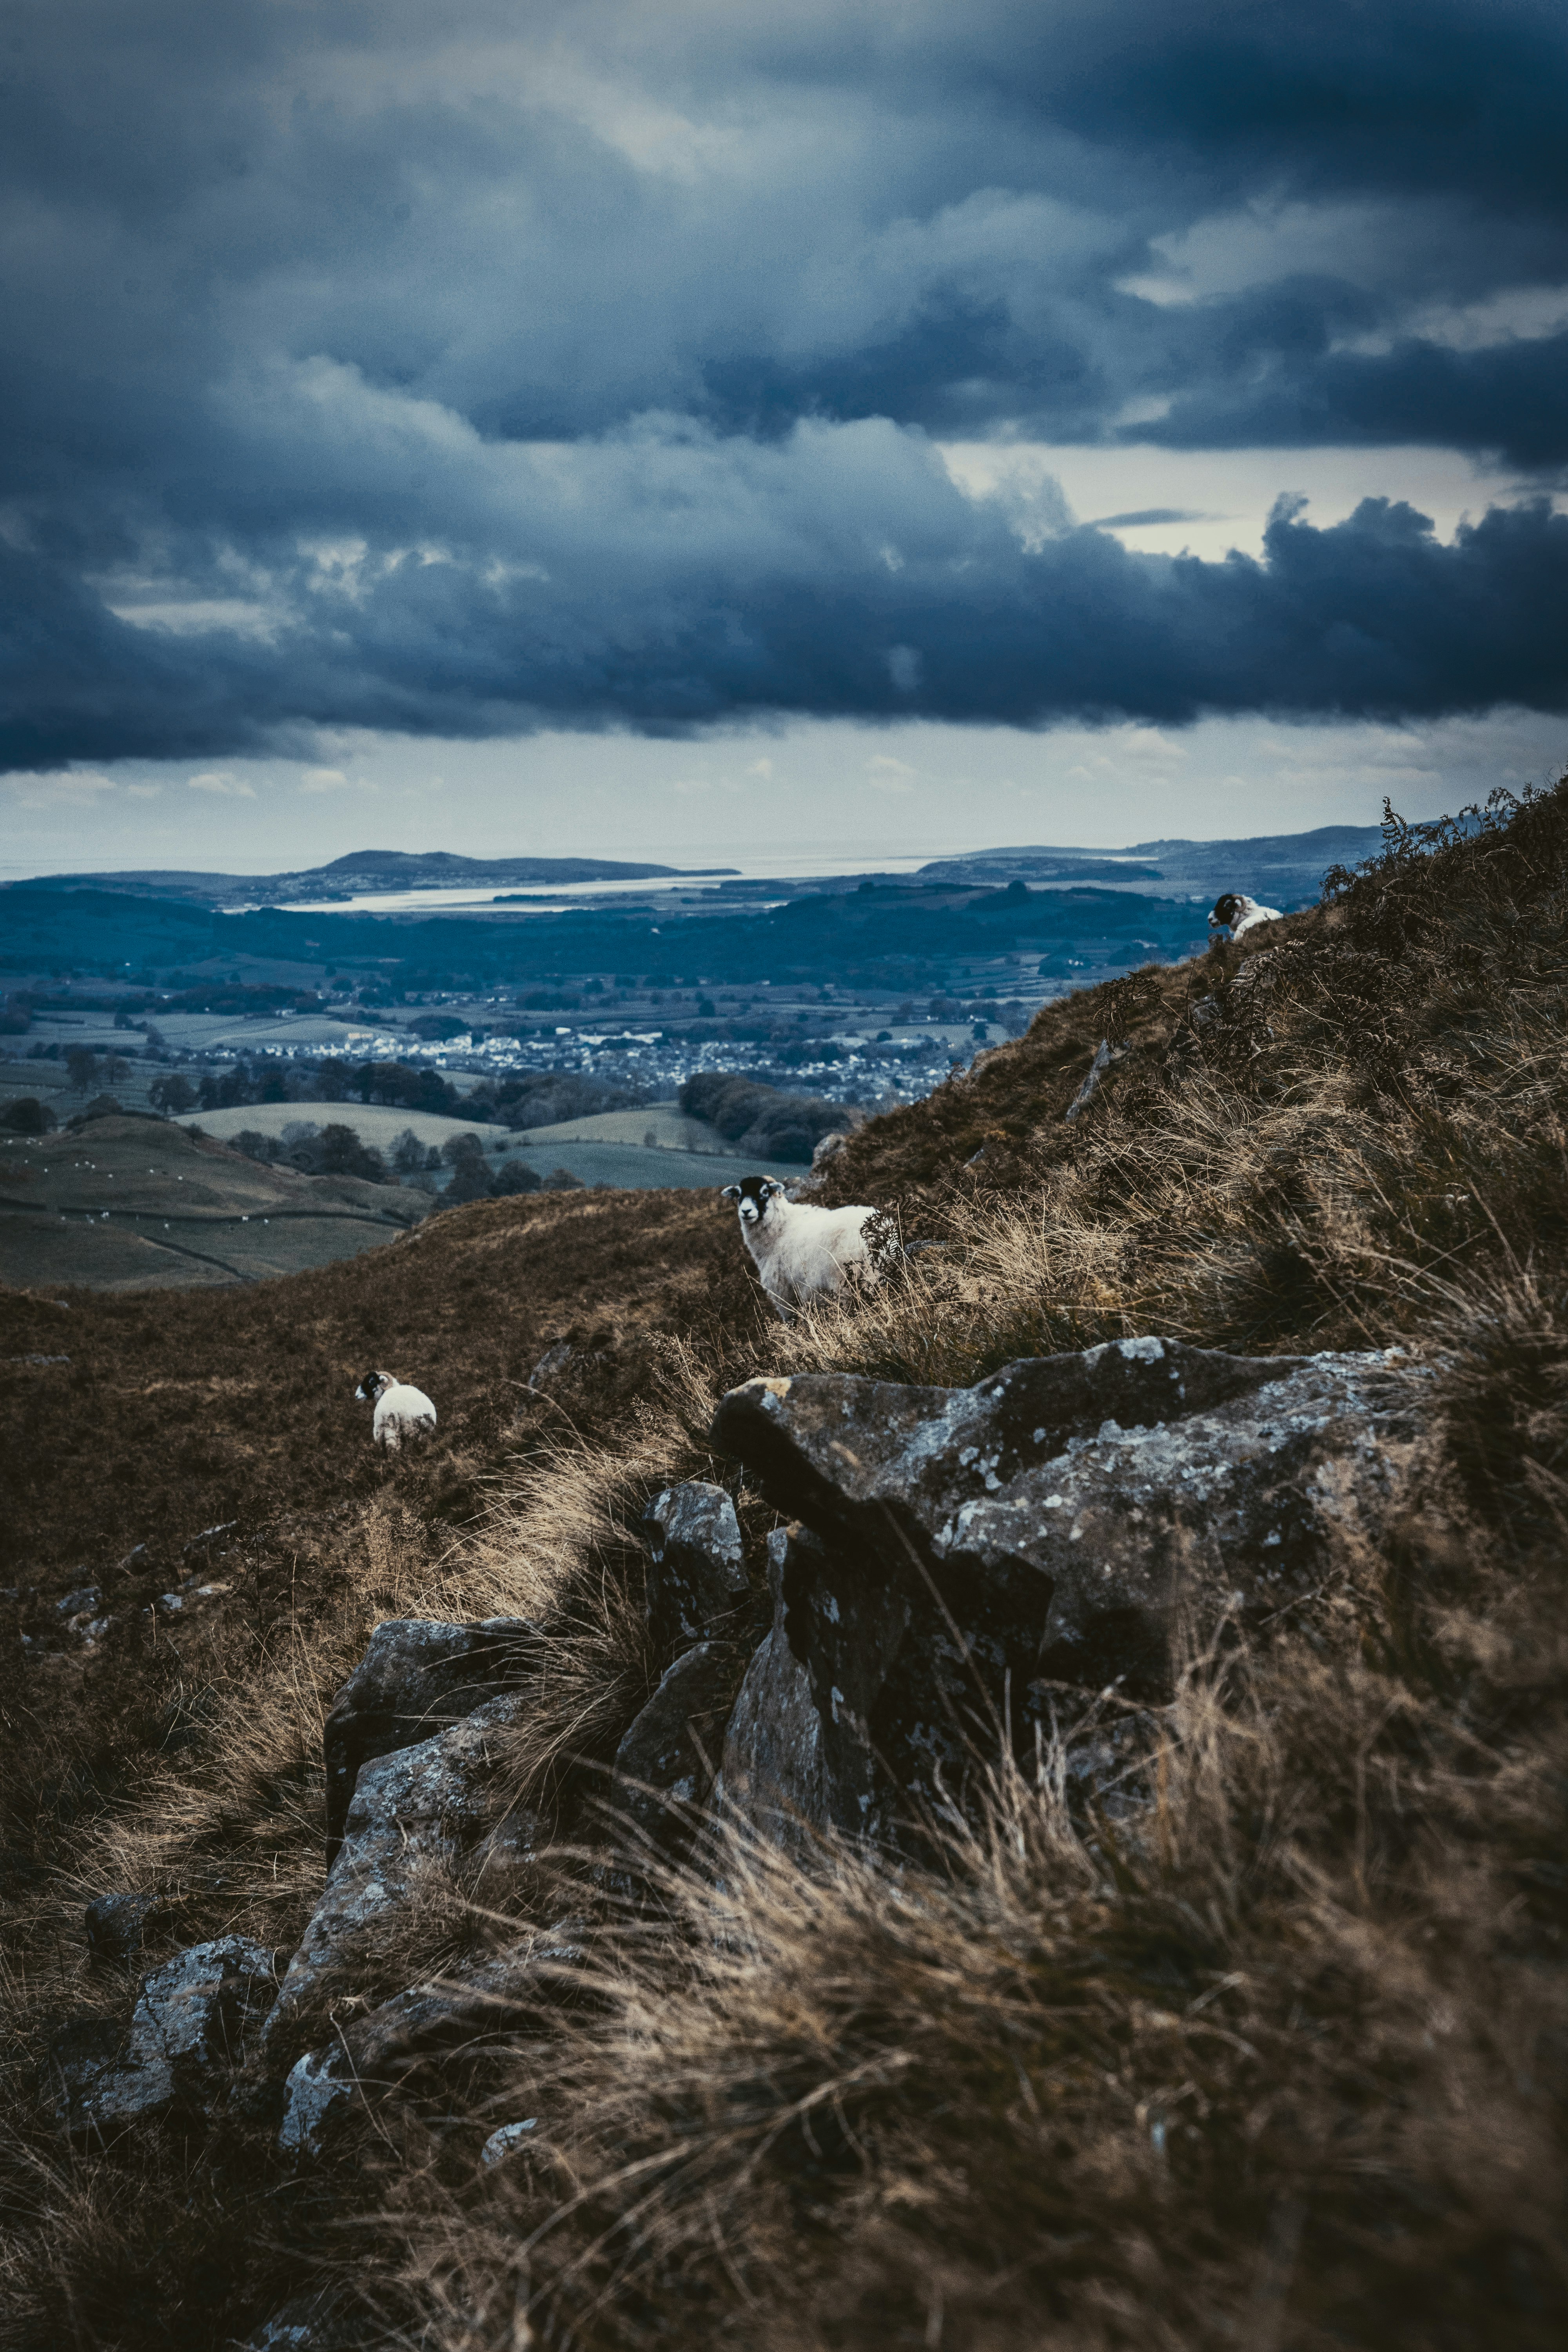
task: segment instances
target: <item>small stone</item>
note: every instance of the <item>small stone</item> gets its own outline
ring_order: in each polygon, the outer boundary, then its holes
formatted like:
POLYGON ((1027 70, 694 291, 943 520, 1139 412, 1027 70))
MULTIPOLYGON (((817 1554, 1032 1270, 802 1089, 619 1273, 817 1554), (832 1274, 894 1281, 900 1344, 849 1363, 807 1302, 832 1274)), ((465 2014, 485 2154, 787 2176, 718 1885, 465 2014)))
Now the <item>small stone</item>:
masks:
POLYGON ((216 1538, 233 1531, 240 1524, 237 1518, 226 1522, 217 1523, 200 1531, 183 1547, 183 1554, 187 1555, 205 1547, 216 1538))
POLYGON ((576 1923, 564 1920, 547 1932, 525 1937, 510 1950, 412 1988, 342 2029, 338 2041, 301 2056, 287 2078, 279 2147, 297 2159, 320 2155, 334 2116, 342 2116, 362 2087, 384 2089, 404 2076, 433 2050, 458 2039, 467 2047, 486 2034, 514 2034, 572 1982, 585 1956, 575 1937, 576 1923))
POLYGON ((480 2149, 480 2164, 488 2168, 498 2165, 537 2129, 538 2118, 528 2118, 502 2126, 490 2135, 480 2149))
POLYGON ((318 2156, 321 2151, 326 2127, 332 2114, 351 2103, 356 2087, 353 2074, 344 2067, 342 2050, 336 2044, 302 2055, 286 2078, 284 2113, 277 2141, 282 2153, 297 2158, 318 2156))

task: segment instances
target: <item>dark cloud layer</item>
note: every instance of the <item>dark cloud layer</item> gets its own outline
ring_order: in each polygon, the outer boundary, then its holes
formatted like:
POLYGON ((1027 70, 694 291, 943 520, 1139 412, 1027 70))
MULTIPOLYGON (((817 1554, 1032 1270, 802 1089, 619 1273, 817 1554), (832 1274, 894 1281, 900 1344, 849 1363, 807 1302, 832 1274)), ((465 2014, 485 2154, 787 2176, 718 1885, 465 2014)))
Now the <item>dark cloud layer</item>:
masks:
POLYGON ((1132 557, 1101 532, 957 491, 926 436, 1162 440, 1179 447, 1426 443, 1500 457, 1549 488, 1568 459, 1568 295, 1552 320, 1568 215, 1568 19, 1532 0, 1325 5, 875 6, 784 0, 771 12, 489 1, 282 8, 263 0, 23 0, 0 43, 0 760, 10 765, 260 749, 321 722, 474 735, 542 723, 683 730, 773 711, 1040 722, 1068 714, 1440 713, 1509 700, 1561 709, 1568 668, 1548 621, 1566 585, 1565 526, 1542 504, 1492 516, 1443 547, 1408 509, 1373 502, 1331 530, 1278 518, 1262 564, 1132 557))

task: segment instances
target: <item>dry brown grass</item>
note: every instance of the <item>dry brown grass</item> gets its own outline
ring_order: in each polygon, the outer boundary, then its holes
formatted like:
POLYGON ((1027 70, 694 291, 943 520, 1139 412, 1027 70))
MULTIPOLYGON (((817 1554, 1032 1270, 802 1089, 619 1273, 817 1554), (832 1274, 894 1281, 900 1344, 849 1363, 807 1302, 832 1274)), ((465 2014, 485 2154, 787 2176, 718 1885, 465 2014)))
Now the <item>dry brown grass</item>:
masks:
POLYGON ((1014 1357, 1147 1330, 1248 1352, 1384 1344, 1428 1332, 1458 1283, 1474 1298, 1489 1284, 1568 1261, 1568 784, 1422 856, 1392 824, 1390 858, 1322 914, 1298 917, 1191 966, 1137 974, 1041 1013, 1029 1034, 932 1098, 860 1131, 832 1167, 832 1198, 870 1197, 897 1207, 904 1234, 941 1237, 946 1253, 921 1257, 863 1305, 823 1310, 773 1349, 782 1363, 836 1365, 904 1379, 968 1381, 1014 1357), (1107 1079, 1089 1113, 1069 1129, 1062 1118, 1098 1035, 1130 1034, 1135 1050, 1107 1079), (1190 1008, 1206 997, 1213 1016, 1194 1027, 1190 1008))
MULTIPOLYGON (((1028 1779, 1002 1765, 974 1821, 950 1832, 943 1868, 895 1870, 828 1840, 805 1868, 735 1831, 717 1832, 705 1867, 670 1877, 666 1925, 605 1939, 593 1985, 601 2011, 501 2081, 483 2120, 527 2111, 542 2124, 518 2168, 455 2207, 432 2181, 409 2221, 410 2273, 437 2309, 489 2315, 479 2341, 507 2345, 521 2279, 539 2344, 624 2347, 673 2340, 723 2346, 1051 2346, 1547 2347, 1568 2317, 1562 2131, 1568 2008, 1562 1962, 1568 1643, 1562 1631, 1562 1526, 1535 1551, 1480 1535, 1440 1435, 1413 1475, 1397 1556, 1342 1561, 1332 1639, 1196 1662, 1161 1721, 1151 1810, 1119 1825, 1072 1819, 1060 1748, 1028 1779)), ((1446 1410, 1458 1414, 1478 1372, 1472 1360, 1453 1373, 1446 1410)))
MULTIPOLYGON (((369 1261, 238 1302, 223 1334, 200 1299, 80 1306, 106 1364, 73 1391, 60 1444, 28 1391, 19 1528, 63 1580, 150 1514, 174 1559, 181 1382, 203 1348, 206 1433, 186 1475, 191 1516, 239 1488, 255 1556, 212 1634, 7 1682, 24 1834, 51 1875, 23 1885, 15 1910, 7 2206, 20 2224, 0 2248, 16 2347, 214 2347, 319 2278, 382 2315, 376 2340, 481 2352, 899 2347, 1544 2352, 1564 2331, 1564 1850, 1568 1801, 1568 792, 1560 788, 1467 839, 1405 840, 1333 905, 1230 952, 1072 998, 933 1100, 868 1125, 835 1165, 833 1196, 873 1200, 949 1247, 786 1332, 762 1315, 729 1219, 693 1201, 641 1202, 635 1228, 602 1197, 458 1211, 397 1250, 401 1293, 369 1261), (730 1478, 703 1440, 712 1394, 758 1368, 833 1366, 942 1384, 1132 1329, 1258 1351, 1405 1340, 1426 1364, 1429 1431, 1384 1548, 1352 1545, 1305 1630, 1194 1665, 1159 1725, 1148 1810, 1113 1822, 1068 1807, 1058 1751, 1029 1777, 998 1765, 985 1800, 924 1870, 825 1843, 805 1868, 730 1831, 633 1911, 603 1870, 602 1769, 652 1679, 634 1526, 651 1490, 681 1475, 730 1478), (538 2033, 416 2074, 309 2177, 279 2168, 265 2113, 235 2108, 200 2145, 170 2133, 68 2158, 29 2090, 42 2041, 71 2004, 123 2011, 133 1973, 88 1969, 71 1907, 111 1875, 169 1894, 175 1941, 243 1924, 288 1941, 317 1885, 320 1713, 376 1614, 527 1615, 550 1635, 513 1762, 513 1791, 553 1805, 567 1839, 530 1899, 598 1921, 575 2007, 542 2010, 538 2033), (436 1359, 456 1401, 437 1454, 391 1473, 318 1432, 320 1384, 367 1328, 390 1334, 407 1370, 436 1359), (60 1508, 80 1463, 117 1458, 109 1368, 146 1392, 128 1494, 60 1508), (247 1438, 222 1403, 250 1355, 287 1370, 285 1440, 247 1438), (1103 1034, 1135 1045, 1072 1128, 1060 1118, 1103 1034), (474 2168, 486 2130, 534 2115, 530 2146, 494 2174, 474 2168), (569 1331, 574 1365, 544 1395, 524 1386, 534 1356, 569 1331), (231 2243, 241 2206, 268 2219, 242 2249, 231 2243)), ((394 1960, 413 1974, 503 1928, 489 1889, 441 1877, 394 1960)), ((11 1305, 19 1351, 52 1343, 42 1301, 11 1305)))

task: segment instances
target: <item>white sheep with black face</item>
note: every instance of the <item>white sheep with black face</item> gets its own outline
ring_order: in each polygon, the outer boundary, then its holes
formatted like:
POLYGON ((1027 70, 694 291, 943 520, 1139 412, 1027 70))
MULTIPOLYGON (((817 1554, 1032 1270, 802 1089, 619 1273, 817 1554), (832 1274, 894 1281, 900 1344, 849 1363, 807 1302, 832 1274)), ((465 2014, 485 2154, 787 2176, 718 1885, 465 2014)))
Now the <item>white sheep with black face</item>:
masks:
POLYGON ((1208 919, 1210 930, 1227 929, 1233 940, 1259 925, 1282 919, 1281 910, 1268 908, 1244 893, 1230 892, 1220 895, 1208 919))
POLYGON ((373 1441, 390 1453, 398 1453, 407 1440, 428 1437, 437 1426, 435 1404, 422 1391, 383 1370, 367 1372, 354 1391, 358 1401, 374 1402, 373 1441))
POLYGON ((723 1189, 722 1197, 736 1202, 742 1236, 774 1309, 786 1323, 811 1298, 838 1292, 848 1279, 870 1283, 877 1281, 884 1245, 874 1226, 882 1213, 865 1205, 832 1209, 790 1201, 781 1182, 753 1175, 723 1189))

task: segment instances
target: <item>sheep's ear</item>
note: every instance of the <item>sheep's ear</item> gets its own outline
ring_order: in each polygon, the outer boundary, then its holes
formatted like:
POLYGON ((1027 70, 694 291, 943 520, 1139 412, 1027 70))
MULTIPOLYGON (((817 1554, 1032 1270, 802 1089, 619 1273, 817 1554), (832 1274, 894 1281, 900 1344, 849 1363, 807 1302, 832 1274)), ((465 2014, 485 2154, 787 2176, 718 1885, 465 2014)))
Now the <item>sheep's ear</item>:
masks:
POLYGON ((741 1188, 738 1184, 731 1184, 723 1188, 721 1196, 729 1201, 739 1202, 742 1196, 741 1188))

